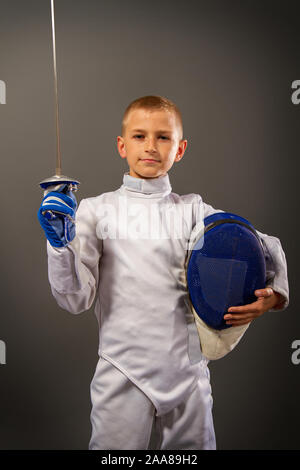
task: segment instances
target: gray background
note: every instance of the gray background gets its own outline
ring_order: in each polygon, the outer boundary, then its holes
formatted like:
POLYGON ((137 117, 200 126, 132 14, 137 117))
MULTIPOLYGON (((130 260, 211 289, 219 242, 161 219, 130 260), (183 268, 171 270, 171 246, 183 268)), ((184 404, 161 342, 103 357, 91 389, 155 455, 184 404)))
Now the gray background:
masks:
MULTIPOLYGON (((287 257, 291 295, 290 307, 283 313, 267 313, 252 324, 245 338, 231 355, 210 365, 214 402, 214 418, 218 449, 300 449, 298 430, 300 418, 299 391, 300 366, 291 363, 291 341, 300 338, 298 271, 298 175, 300 106, 291 103, 291 82, 300 78, 299 44, 300 36, 299 14, 295 1, 135 1, 60 0, 56 2, 56 25, 63 165, 63 173, 79 178, 81 185, 77 200, 119 188, 127 166, 117 153, 116 141, 125 107, 136 97, 157 93, 174 100, 182 111, 188 147, 183 160, 172 168, 170 175, 173 191, 182 194, 193 192, 215 207, 238 213, 249 219, 260 231, 279 237, 287 257)), ((98 332, 93 310, 76 316, 59 308, 51 295, 47 277, 46 243, 36 215, 42 195, 38 182, 54 173, 55 139, 50 0, 0 0, 0 79, 7 83, 7 103, 0 106, 1 201, 1 295, 0 338, 7 344, 7 363, 0 366, 0 449, 86 449, 90 436, 90 404, 89 387, 97 361, 98 332)))

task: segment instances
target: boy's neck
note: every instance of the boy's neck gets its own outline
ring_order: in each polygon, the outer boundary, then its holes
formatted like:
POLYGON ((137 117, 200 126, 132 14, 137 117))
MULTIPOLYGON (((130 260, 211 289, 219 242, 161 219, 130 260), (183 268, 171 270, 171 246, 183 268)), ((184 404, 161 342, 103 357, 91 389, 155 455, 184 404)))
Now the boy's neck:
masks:
POLYGON ((154 178, 140 178, 134 177, 128 172, 126 172, 123 178, 123 185, 128 189, 132 191, 137 191, 141 193, 151 194, 152 193, 167 193, 171 192, 171 185, 169 180, 168 173, 159 176, 154 178))
POLYGON ((126 174, 130 174, 128 175, 131 176, 135 178, 141 179, 150 180, 156 179, 160 177, 166 176, 169 173, 165 173, 160 175, 150 177, 138 175, 137 173, 131 171, 131 170, 126 174))

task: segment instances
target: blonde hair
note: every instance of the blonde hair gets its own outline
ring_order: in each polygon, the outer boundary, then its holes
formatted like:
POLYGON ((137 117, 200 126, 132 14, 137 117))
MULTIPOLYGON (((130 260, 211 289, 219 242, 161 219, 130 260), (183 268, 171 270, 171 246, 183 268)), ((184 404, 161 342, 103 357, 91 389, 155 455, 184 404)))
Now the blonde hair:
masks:
POLYGON ((141 108, 149 110, 166 110, 175 114, 178 123, 180 128, 180 134, 181 132, 180 141, 183 137, 183 129, 182 118, 181 113, 177 106, 170 100, 164 97, 160 96, 149 95, 149 96, 140 97, 129 104, 124 113, 122 121, 122 136, 124 136, 127 120, 129 114, 132 110, 141 108))

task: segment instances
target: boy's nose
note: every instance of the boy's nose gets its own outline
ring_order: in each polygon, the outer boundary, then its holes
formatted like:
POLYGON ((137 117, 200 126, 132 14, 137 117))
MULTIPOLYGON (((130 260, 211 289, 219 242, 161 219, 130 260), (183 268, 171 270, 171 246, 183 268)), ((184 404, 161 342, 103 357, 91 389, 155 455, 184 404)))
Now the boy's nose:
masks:
POLYGON ((145 150, 150 153, 156 152, 156 143, 154 138, 150 139, 152 138, 146 140, 146 146, 145 150))

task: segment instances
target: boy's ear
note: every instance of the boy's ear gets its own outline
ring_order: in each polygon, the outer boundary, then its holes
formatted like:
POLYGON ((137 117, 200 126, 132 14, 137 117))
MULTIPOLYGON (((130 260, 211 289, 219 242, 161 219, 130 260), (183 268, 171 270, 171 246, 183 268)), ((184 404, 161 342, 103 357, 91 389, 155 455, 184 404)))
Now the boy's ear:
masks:
POLYGON ((117 145, 119 153, 121 157, 122 158, 126 158, 126 152, 125 145, 123 137, 119 136, 117 138, 117 145))
POLYGON ((178 150, 176 155, 175 160, 177 162, 181 160, 185 152, 187 145, 187 140, 181 140, 179 144, 178 150))

